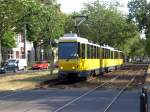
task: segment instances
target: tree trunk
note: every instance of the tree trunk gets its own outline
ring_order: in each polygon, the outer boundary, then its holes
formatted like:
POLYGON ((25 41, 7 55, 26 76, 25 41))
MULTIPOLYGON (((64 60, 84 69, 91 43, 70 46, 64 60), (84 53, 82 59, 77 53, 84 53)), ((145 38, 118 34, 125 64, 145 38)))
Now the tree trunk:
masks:
POLYGON ((53 75, 54 67, 54 55, 52 47, 52 45, 50 45, 50 75, 53 75))
POLYGON ((37 50, 37 42, 36 41, 32 43, 34 44, 34 49, 35 61, 38 61, 37 50))
POLYGON ((1 49, 2 51, 1 46, 2 48, 1 43, 1 38, 0 41, 0 66, 1 68, 2 60, 2 54, 1 49))

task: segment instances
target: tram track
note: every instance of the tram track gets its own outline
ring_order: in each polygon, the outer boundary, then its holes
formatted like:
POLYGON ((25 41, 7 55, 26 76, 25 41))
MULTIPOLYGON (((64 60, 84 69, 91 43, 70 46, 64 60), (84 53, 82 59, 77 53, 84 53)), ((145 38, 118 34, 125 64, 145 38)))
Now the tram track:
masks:
MULTIPOLYGON (((110 83, 112 81, 113 81, 119 77, 120 76, 118 76, 114 77, 114 78, 110 80, 110 82, 108 82, 106 82, 91 90, 85 93, 84 93, 78 97, 69 102, 63 106, 54 111, 55 112, 57 112, 62 109, 66 107, 75 102, 81 98, 89 94, 99 88, 107 84, 108 83, 110 83)), ((33 99, 29 99, 31 100, 23 103, 18 102, 14 104, 12 104, 6 107, 2 108, 0 108, 2 110, 6 108, 10 108, 16 105, 19 105, 17 106, 22 105, 36 101, 35 100, 35 98, 31 98, 33 99)), ((23 94, 27 91, 23 92, 18 93, 20 94, 13 94, 8 96, 8 97, 7 96, 4 98, 3 99, 7 98, 10 97, 12 97, 14 95, 15 96, 16 95, 23 94)), ((34 107, 29 108, 24 111, 21 112, 28 112, 35 108, 36 108, 36 106, 32 106, 34 107)), ((53 83, 53 85, 62 83, 62 81, 58 82, 53 83)), ((43 97, 45 96, 41 96, 41 98, 43 97)), ((2 104, 1 102, 0 104, 2 104)))
MULTIPOLYGON (((108 84, 109 84, 117 80, 120 76, 117 76, 113 78, 108 82, 101 83, 100 85, 84 93, 83 93, 79 96, 78 96, 62 106, 57 108, 57 109, 52 112, 58 112, 62 110, 63 110, 68 107, 72 104, 76 102, 81 100, 84 97, 88 95, 102 87, 107 85, 108 84)), ((136 77, 137 76, 133 76, 128 82, 124 87, 125 88, 123 88, 118 92, 117 93, 112 99, 108 104, 107 102, 106 108, 105 106, 104 112, 108 112, 108 111, 118 99, 125 91, 134 81, 136 77)), ((16 105, 19 105, 17 106, 27 104, 35 101, 36 99, 36 97, 35 97, 31 99, 30 100, 30 101, 19 103, 21 102, 18 102, 9 106, 10 107, 4 107, 7 108, 12 107, 16 105)), ((53 86, 63 83, 64 82, 60 80, 60 81, 57 79, 53 79, 54 81, 50 84, 53 86)), ((23 111, 20 112, 29 112, 34 109, 38 107, 36 106, 32 106, 28 108, 23 111)), ((5 97, 1 99, 5 100, 5 98, 12 97, 13 95, 12 93, 12 95, 5 96, 5 97)), ((17 93, 15 94, 14 92, 14 97, 15 96, 20 94, 22 93, 17 94, 17 93)), ((46 97, 49 94, 45 94, 46 97)), ((41 96, 41 98, 43 97, 45 96, 41 96)), ((24 94, 23 91, 22 94, 24 94)))
MULTIPOLYGON (((114 81, 118 78, 120 77, 118 76, 117 76, 114 78, 109 82, 104 83, 87 92, 78 97, 71 101, 67 103, 61 107, 55 110, 54 112, 58 112, 61 111, 69 106, 73 103, 74 103, 79 100, 83 97, 87 96, 88 95, 93 92, 99 88, 108 84, 109 84, 114 81)), ((118 100, 118 99, 125 91, 135 80, 136 76, 133 76, 128 82, 115 96, 115 98, 114 96, 110 103, 108 103, 108 104, 104 110, 103 112, 108 112, 111 107, 114 103, 114 102, 118 100)), ((137 67, 132 68, 134 69, 137 67)))
POLYGON ((118 93, 106 107, 103 112, 108 112, 111 107, 118 99, 129 86, 132 82, 133 84, 134 79, 135 81, 135 76, 134 76, 125 87, 121 89, 118 93))
POLYGON ((93 89, 92 89, 87 92, 86 92, 80 96, 74 99, 61 107, 55 110, 54 112, 58 112, 62 110, 67 107, 73 103, 77 101, 83 97, 93 92, 99 88, 117 79, 119 76, 116 76, 116 77, 110 80, 110 82, 105 82, 102 84, 98 86, 93 89))

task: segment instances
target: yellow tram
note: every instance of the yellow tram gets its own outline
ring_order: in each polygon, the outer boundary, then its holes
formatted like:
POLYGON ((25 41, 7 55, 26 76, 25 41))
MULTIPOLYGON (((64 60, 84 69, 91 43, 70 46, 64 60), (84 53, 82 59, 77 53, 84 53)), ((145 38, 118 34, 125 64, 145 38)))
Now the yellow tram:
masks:
POLYGON ((67 35, 65 35, 59 39, 58 57, 59 73, 59 77, 86 77, 92 74, 96 75, 101 74, 101 73, 111 71, 109 70, 115 69, 119 67, 123 64, 123 53, 120 51, 114 49, 114 48, 107 46, 101 46, 92 42, 88 41, 88 39, 77 37, 77 35, 69 34, 67 35))

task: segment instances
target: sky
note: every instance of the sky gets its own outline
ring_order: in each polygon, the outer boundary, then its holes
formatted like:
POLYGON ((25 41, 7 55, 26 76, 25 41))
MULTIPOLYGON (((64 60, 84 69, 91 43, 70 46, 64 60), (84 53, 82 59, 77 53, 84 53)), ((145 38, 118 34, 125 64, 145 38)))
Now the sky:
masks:
MULTIPOLYGON (((77 12, 81 10, 83 7, 83 3, 89 3, 93 1, 96 1, 94 0, 57 0, 59 4, 60 3, 61 4, 61 8, 62 12, 67 13, 71 13, 75 11, 77 12)), ((127 6, 128 0, 117 0, 122 4, 123 8, 122 6, 121 10, 126 13, 128 12, 127 6)), ((108 1, 110 0, 106 0, 104 1, 108 1)))

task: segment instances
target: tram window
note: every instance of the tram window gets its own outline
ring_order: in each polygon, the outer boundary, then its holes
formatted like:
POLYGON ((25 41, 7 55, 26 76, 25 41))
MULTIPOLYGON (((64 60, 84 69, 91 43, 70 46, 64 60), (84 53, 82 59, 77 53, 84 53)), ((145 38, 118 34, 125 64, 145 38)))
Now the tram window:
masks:
POLYGON ((115 52, 113 50, 113 59, 115 59, 115 52))
POLYGON ((103 58, 103 55, 102 48, 99 48, 99 58, 103 58))
POLYGON ((96 59, 98 59, 98 47, 96 47, 96 59))
POLYGON ((98 58, 97 55, 98 50, 97 52, 98 47, 96 47, 96 55, 95 53, 96 57, 95 56, 96 60, 98 58))
POLYGON ((105 49, 101 50, 104 52, 102 52, 103 54, 103 59, 107 58, 105 56, 105 49))
POLYGON ((91 57, 93 60, 94 56, 94 46, 92 46, 92 57, 91 57))
POLYGON ((114 50, 114 59, 116 59, 116 52, 114 50))
POLYGON ((121 53, 119 51, 119 59, 121 59, 121 53))
POLYGON ((104 49, 104 59, 106 59, 106 49, 104 49))
POLYGON ((94 56, 94 46, 91 46, 92 51, 92 55, 91 57, 93 60, 94 56))
POLYGON ((106 55, 105 59, 106 58, 107 60, 108 56, 108 49, 104 50, 107 52, 105 53, 106 55))
POLYGON ((93 52, 92 51, 92 46, 90 44, 90 59, 92 59, 93 52))
POLYGON ((113 55, 111 50, 110 52, 110 59, 114 58, 111 56, 113 55))
POLYGON ((116 59, 118 59, 118 52, 116 52, 117 56, 116 59))
POLYGON ((90 48, 90 59, 92 59, 92 53, 93 55, 92 51, 92 47, 91 44, 89 50, 90 48))
POLYGON ((106 49, 103 50, 104 55, 104 59, 106 59, 106 49))
POLYGON ((109 57, 109 50, 107 48, 107 60, 109 57))
POLYGON ((118 59, 118 52, 116 52, 116 59, 118 59))
POLYGON ((113 59, 113 51, 111 51, 111 53, 110 58, 113 59))
POLYGON ((103 57, 105 60, 106 56, 105 49, 103 49, 103 57))
POLYGON ((87 44, 85 44, 85 58, 87 58, 87 44))
POLYGON ((107 52, 105 48, 104 51, 104 56, 105 54, 104 58, 106 59, 107 52))
POLYGON ((123 57, 123 53, 121 53, 121 59, 123 59, 124 55, 123 57))
POLYGON ((114 51, 114 57, 116 60, 116 51, 114 51))
POLYGON ((94 56, 94 60, 96 57, 96 46, 93 46, 94 50, 94 55, 93 53, 94 56))
POLYGON ((110 51, 109 49, 109 57, 111 60, 112 56, 111 58, 112 53, 111 49, 110 51))
POLYGON ((107 60, 109 57, 109 50, 107 48, 107 60))
POLYGON ((104 50, 105 49, 101 48, 101 55, 100 53, 102 60, 104 57, 104 50))
POLYGON ((108 55, 107 57, 109 60, 110 56, 110 50, 108 50, 108 55))
POLYGON ((110 51, 110 58, 113 59, 113 51, 110 51))
POLYGON ((116 53, 116 57, 114 58, 118 59, 118 52, 114 52, 116 53))
POLYGON ((91 45, 89 45, 89 57, 91 60, 91 45))
POLYGON ((96 57, 96 46, 92 47, 94 48, 94 60, 96 57))
POLYGON ((112 56, 112 51, 110 51, 110 59, 114 58, 112 56))
POLYGON ((120 53, 118 51, 118 60, 120 57, 120 53))
POLYGON ((81 51, 80 49, 81 54, 81 58, 84 59, 85 59, 85 44, 81 44, 81 51))
POLYGON ((102 60, 104 57, 104 50, 103 47, 101 53, 102 51, 102 60))
POLYGON ((78 43, 78 53, 79 57, 81 57, 80 52, 80 43, 78 43))
POLYGON ((102 50, 103 49, 99 48, 99 58, 103 57, 102 56, 102 50))
POLYGON ((110 50, 108 50, 108 60, 110 57, 110 50))
POLYGON ((97 56, 99 60, 100 57, 100 48, 98 46, 97 56))
POLYGON ((87 57, 89 60, 90 56, 90 45, 87 45, 87 57))
POLYGON ((97 47, 97 59, 99 59, 99 47, 97 47))
POLYGON ((108 60, 110 57, 110 50, 108 50, 108 60))

